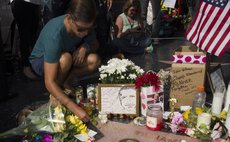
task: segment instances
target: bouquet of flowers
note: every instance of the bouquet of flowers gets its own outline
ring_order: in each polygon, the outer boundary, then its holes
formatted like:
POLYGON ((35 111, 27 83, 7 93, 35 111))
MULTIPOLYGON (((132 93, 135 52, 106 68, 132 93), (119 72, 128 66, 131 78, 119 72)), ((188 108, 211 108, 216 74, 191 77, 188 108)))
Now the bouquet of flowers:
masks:
POLYGON ((137 66, 131 61, 127 59, 123 59, 113 58, 114 59, 110 59, 107 63, 107 65, 102 65, 99 69, 100 75, 100 79, 102 83, 107 84, 123 84, 134 83, 137 76, 138 76, 144 73, 144 70, 137 66))
POLYGON ((217 117, 216 115, 211 113, 210 108, 209 108, 203 107, 205 108, 194 108, 194 110, 190 109, 186 109, 183 113, 178 112, 174 112, 169 120, 169 123, 165 123, 170 125, 168 126, 170 127, 172 132, 175 133, 180 132, 178 133, 183 133, 191 137, 194 137, 202 141, 209 141, 226 138, 226 133, 227 129, 225 128, 224 123, 226 116, 226 111, 222 111, 217 117), (203 116, 203 117, 201 121, 201 116, 203 116), (209 120, 207 119, 206 121, 206 118, 210 118, 209 120), (206 123, 210 123, 211 124, 206 124, 206 123), (200 115, 200 119, 198 118, 200 115))
POLYGON ((155 88, 153 89, 157 91, 158 90, 159 90, 161 82, 160 83, 160 79, 158 75, 154 72, 147 72, 137 77, 136 80, 135 85, 138 90, 140 87, 147 87, 151 86, 155 88))
POLYGON ((64 142, 69 141, 67 142, 84 141, 90 142, 94 141, 94 136, 97 133, 91 130, 87 129, 87 126, 76 116, 65 107, 63 105, 53 106, 48 103, 48 104, 44 105, 31 113, 18 127, 12 129, 0 134, 0 139, 2 138, 6 138, 15 135, 19 135, 26 136, 22 139, 25 141, 32 142, 64 142))

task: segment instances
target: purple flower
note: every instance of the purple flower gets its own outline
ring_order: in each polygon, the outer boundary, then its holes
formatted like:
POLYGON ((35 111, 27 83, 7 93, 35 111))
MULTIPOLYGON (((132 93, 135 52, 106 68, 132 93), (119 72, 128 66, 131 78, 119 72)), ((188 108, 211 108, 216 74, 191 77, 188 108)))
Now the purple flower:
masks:
POLYGON ((184 119, 183 121, 183 117, 182 114, 178 113, 177 113, 173 115, 171 122, 170 127, 173 133, 176 133, 179 129, 179 125, 183 123, 184 119))
POLYGON ((184 121, 183 118, 182 114, 178 113, 177 112, 174 116, 173 114, 173 117, 171 121, 171 124, 174 124, 179 125, 184 121))
POLYGON ((52 142, 52 136, 49 134, 45 134, 43 138, 43 142, 52 142))
POLYGON ((170 127, 173 133, 176 133, 179 129, 178 130, 178 125, 174 124, 170 124, 170 127))

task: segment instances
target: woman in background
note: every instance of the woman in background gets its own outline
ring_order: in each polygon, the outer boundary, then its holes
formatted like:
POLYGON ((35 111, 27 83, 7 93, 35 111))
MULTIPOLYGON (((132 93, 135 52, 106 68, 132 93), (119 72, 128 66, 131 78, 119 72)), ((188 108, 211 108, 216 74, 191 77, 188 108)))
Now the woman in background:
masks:
POLYGON ((134 63, 143 68, 138 61, 134 61, 136 56, 143 55, 146 53, 150 53, 147 47, 151 44, 151 38, 147 36, 142 27, 141 14, 141 9, 139 0, 127 0, 124 5, 123 8, 123 13, 122 13, 118 16, 116 20, 117 32, 117 38, 113 40, 112 45, 118 48, 119 52, 123 54, 125 58, 127 58, 133 61, 134 63))
POLYGON ((123 7, 123 13, 122 13, 117 17, 116 21, 116 25, 118 28, 117 38, 121 38, 132 32, 132 33, 137 32, 139 32, 142 27, 140 16, 140 4, 138 0, 127 0, 123 7))
POLYGON ((118 37, 113 40, 113 44, 118 48, 119 52, 123 53, 125 57, 135 54, 140 54, 144 53, 144 48, 140 48, 139 46, 135 46, 135 45, 137 41, 132 41, 131 37, 132 37, 135 35, 139 35, 141 31, 142 25, 140 15, 140 5, 139 0, 127 0, 124 5, 123 8, 123 13, 119 14, 116 20, 117 33, 116 37, 118 37))

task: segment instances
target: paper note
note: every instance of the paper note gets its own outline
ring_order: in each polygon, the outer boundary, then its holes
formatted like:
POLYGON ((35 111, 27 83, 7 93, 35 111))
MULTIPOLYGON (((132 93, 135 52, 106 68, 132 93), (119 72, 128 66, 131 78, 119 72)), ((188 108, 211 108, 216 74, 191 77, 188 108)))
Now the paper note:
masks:
POLYGON ((163 4, 165 7, 174 8, 175 8, 176 0, 165 0, 163 4))

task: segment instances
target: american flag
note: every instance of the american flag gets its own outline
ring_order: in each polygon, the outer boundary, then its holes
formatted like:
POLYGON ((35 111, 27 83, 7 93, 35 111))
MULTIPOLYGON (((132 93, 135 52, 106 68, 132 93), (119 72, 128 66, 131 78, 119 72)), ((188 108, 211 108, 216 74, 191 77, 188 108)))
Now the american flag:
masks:
POLYGON ((230 0, 204 0, 202 1, 201 1, 200 5, 195 17, 192 22, 185 34, 185 38, 194 44, 199 48, 201 48, 201 49, 217 56, 222 56, 230 45, 230 0))

